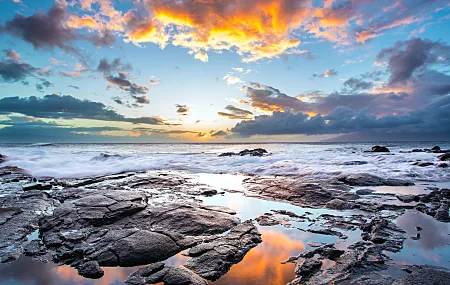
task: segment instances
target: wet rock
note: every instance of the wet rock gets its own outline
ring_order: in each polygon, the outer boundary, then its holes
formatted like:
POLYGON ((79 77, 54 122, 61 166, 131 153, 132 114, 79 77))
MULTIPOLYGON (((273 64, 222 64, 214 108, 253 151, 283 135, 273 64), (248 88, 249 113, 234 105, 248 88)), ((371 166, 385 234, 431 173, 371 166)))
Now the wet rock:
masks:
POLYGON ((337 176, 337 180, 342 182, 351 186, 409 186, 414 185, 414 183, 398 179, 385 179, 371 174, 365 173, 358 173, 356 174, 345 174, 337 176))
POLYGON ((375 191, 376 190, 368 189, 359 189, 354 192, 358 195, 370 195, 374 193, 375 191))
POLYGON ((191 248, 187 254, 187 256, 193 257, 186 262, 186 267, 206 279, 215 281, 221 276, 228 272, 232 265, 241 261, 249 250, 262 242, 261 235, 251 220, 248 220, 231 229, 228 234, 213 241, 208 243, 203 243, 191 248))
POLYGON ((97 156, 94 157, 90 160, 97 161, 105 161, 112 158, 122 158, 124 157, 118 154, 112 154, 102 153, 97 156))
POLYGON ((333 230, 329 228, 325 228, 327 229, 308 229, 307 231, 312 233, 326 235, 336 236, 342 239, 346 239, 347 237, 347 236, 338 231, 333 230))
POLYGON ((414 195, 396 195, 397 199, 405 203, 408 203, 413 202, 417 200, 418 201, 419 199, 420 198, 414 195))
POLYGON ((346 162, 340 163, 339 165, 351 166, 352 165, 364 165, 369 163, 366 161, 348 161, 346 162))
POLYGON ((425 269, 420 269, 402 278, 399 282, 395 283, 397 285, 419 285, 426 284, 441 285, 450 284, 450 271, 443 269, 439 269, 427 268, 425 269))
POLYGON ((390 251, 395 252, 400 251, 403 246, 404 236, 403 237, 404 231, 402 230, 392 222, 384 218, 378 217, 374 217, 371 221, 365 224, 360 227, 363 233, 361 233, 363 240, 369 240, 375 244, 383 244, 384 248, 390 251))
POLYGON ((410 152, 424 152, 424 150, 422 149, 414 149, 410 152))
POLYGON ((246 149, 241 151, 238 153, 230 152, 226 152, 219 155, 219 157, 234 156, 244 156, 248 155, 252 156, 256 156, 260 157, 263 156, 268 153, 265 149, 259 148, 255 148, 257 149, 250 150, 246 149))
POLYGON ((52 189, 52 185, 51 184, 37 183, 31 183, 23 185, 23 189, 24 191, 37 190, 50 190, 52 189))
POLYGON ((282 222, 271 214, 269 213, 265 213, 265 214, 256 218, 256 222, 257 221, 259 225, 264 226, 273 226, 281 224, 282 222))
POLYGON ((441 150, 442 149, 438 146, 433 146, 435 147, 431 148, 431 151, 436 152, 440 152, 441 150))
POLYGON ((330 209, 337 210, 343 210, 348 209, 350 208, 350 204, 348 202, 338 199, 334 199, 328 202, 327 201, 326 207, 330 209))
POLYGON ((445 202, 444 202, 440 204, 440 206, 436 212, 435 218, 439 221, 444 222, 450 222, 449 211, 449 204, 445 202))
POLYGON ((308 277, 320 270, 322 266, 322 262, 314 259, 309 258, 307 259, 303 259, 298 263, 296 267, 295 272, 297 276, 306 277, 308 277))
POLYGON ((437 158, 439 159, 437 160, 444 161, 450 161, 450 153, 445 153, 441 155, 440 154, 437 158))
POLYGON ((2 163, 6 161, 6 156, 5 156, 1 154, 0 155, 0 163, 2 163))
POLYGON ((97 279, 101 278, 104 274, 104 272, 97 261, 89 261, 84 263, 83 263, 77 267, 78 274, 83 277, 93 279, 97 279))
POLYGON ((449 166, 449 164, 445 163, 439 163, 438 166, 440 168, 448 168, 449 166))
POLYGON ((175 266, 177 267, 166 265, 161 262, 144 267, 138 270, 130 275, 124 282, 131 285, 140 285, 160 283, 162 282, 165 285, 207 285, 207 282, 197 275, 196 274, 181 266, 175 266))
POLYGON ((421 167, 425 167, 434 165, 434 163, 430 162, 415 162, 411 164, 417 166, 421 167))
POLYGON ((376 145, 378 146, 373 146, 371 150, 373 152, 390 152, 388 148, 383 146, 380 146, 376 145))
POLYGON ((23 251, 26 256, 30 256, 34 257, 37 256, 44 255, 48 252, 47 251, 41 240, 33 240, 28 243, 28 244, 24 246, 24 250, 23 251))

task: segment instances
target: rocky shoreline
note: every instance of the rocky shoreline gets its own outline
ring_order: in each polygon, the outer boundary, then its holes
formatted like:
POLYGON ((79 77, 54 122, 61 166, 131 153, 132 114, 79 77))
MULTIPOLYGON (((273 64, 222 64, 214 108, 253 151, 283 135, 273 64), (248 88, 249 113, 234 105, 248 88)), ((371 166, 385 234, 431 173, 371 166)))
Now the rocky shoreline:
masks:
MULTIPOLYGON (((243 259, 250 250, 264 242, 259 229, 263 227, 281 226, 319 235, 336 237, 338 241, 349 241, 345 248, 338 248, 340 242, 324 243, 311 243, 311 249, 275 262, 296 263, 295 278, 290 284, 326 284, 346 281, 358 284, 449 284, 450 272, 446 268, 418 265, 403 266, 406 276, 396 277, 384 273, 393 261, 389 254, 401 251, 408 236, 404 230, 392 222, 408 210, 418 211, 442 223, 450 223, 449 212, 450 189, 429 187, 426 193, 405 195, 377 193, 367 188, 380 186, 403 187, 414 185, 411 180, 385 179, 372 174, 362 173, 336 175, 333 179, 320 180, 291 176, 249 176, 242 181, 243 189, 230 189, 244 196, 266 201, 274 201, 324 212, 316 215, 308 212, 300 214, 284 210, 275 209, 245 221, 238 218, 236 211, 227 207, 205 204, 202 200, 206 197, 223 195, 223 191, 195 181, 189 173, 165 171, 132 172, 80 179, 35 178, 25 170, 15 167, 0 167, 0 263, 11 263, 22 255, 31 257, 37 262, 50 262, 74 267, 84 278, 101 278, 104 273, 102 267, 116 267, 143 266, 124 280, 128 284, 155 284, 161 282, 167 285, 208 284, 206 280, 218 280, 243 259), (168 265, 163 262, 182 252, 188 259, 183 266, 168 265), (323 265, 324 260, 332 261, 334 265, 325 269, 323 265), (30 235, 37 232, 37 238, 30 240, 30 235)), ((246 155, 257 156, 270 155, 264 150, 256 149, 220 156, 246 155)), ((442 161, 449 160, 448 154, 433 148, 442 161)), ((377 151, 386 152, 381 146, 377 151)))

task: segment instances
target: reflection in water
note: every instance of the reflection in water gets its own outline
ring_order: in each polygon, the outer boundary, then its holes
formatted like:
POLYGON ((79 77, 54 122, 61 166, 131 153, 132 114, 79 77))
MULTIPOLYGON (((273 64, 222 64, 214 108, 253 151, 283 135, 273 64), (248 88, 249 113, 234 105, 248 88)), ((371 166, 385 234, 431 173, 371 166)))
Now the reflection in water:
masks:
POLYGON ((392 258, 399 264, 428 264, 448 267, 448 263, 450 260, 450 252, 449 248, 450 240, 450 224, 439 222, 432 217, 414 210, 408 210, 396 220, 397 224, 406 231, 406 238, 403 249, 400 253, 392 254, 392 258), (416 237, 419 232, 420 233, 420 239, 416 240, 410 238, 412 237, 416 237), (417 227, 423 228, 420 232, 417 229, 417 227))

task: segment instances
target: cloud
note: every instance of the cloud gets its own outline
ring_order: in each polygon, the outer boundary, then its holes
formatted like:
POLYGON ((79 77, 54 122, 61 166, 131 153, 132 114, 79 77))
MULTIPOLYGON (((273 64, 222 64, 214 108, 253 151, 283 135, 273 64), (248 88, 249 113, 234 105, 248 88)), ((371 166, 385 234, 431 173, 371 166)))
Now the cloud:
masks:
POLYGON ((0 113, 10 114, 17 113, 38 118, 67 119, 87 119, 105 121, 128 122, 135 124, 141 124, 164 125, 168 124, 163 119, 156 117, 140 117, 134 118, 126 117, 114 111, 107 108, 103 103, 86 100, 82 100, 68 95, 63 96, 55 95, 46 95, 41 98, 33 96, 24 98, 14 97, 8 97, 0 99, 0 113))
POLYGON ((227 85, 233 85, 238 83, 242 83, 243 82, 239 77, 235 76, 230 73, 226 75, 222 78, 227 81, 227 85))
POLYGON ((79 90, 77 89, 81 89, 77 86, 73 85, 68 85, 68 87, 73 88, 79 90))
POLYGON ((311 116, 301 112, 294 114, 289 111, 283 112, 274 112, 272 116, 264 115, 255 117, 255 120, 241 122, 231 129, 233 133, 245 137, 257 135, 275 135, 298 134, 314 135, 317 134, 337 134, 366 131, 403 132, 446 132, 450 131, 450 96, 445 96, 426 105, 410 113, 403 115, 378 117, 362 110, 357 111, 347 107, 339 106, 334 109, 328 114, 323 116, 319 115, 311 116))
POLYGON ((230 119, 235 119, 248 120, 252 118, 254 114, 250 111, 242 109, 236 107, 231 105, 227 105, 225 108, 229 113, 222 112, 218 112, 218 115, 230 119))
POLYGON ((181 116, 189 116, 190 108, 189 106, 185 105, 176 104, 175 107, 177 108, 176 112, 181 116))
POLYGON ((133 67, 129 64, 124 64, 122 63, 120 58, 117 58, 109 62, 108 59, 104 58, 105 59, 101 59, 97 68, 97 72, 98 71, 104 74, 110 74, 117 71, 129 71, 133 69, 133 67))
POLYGON ((7 57, 11 59, 16 61, 20 61, 21 57, 20 53, 16 52, 15 50, 9 49, 8 50, 4 50, 4 53, 5 51, 7 57))
POLYGON ((29 76, 33 76, 37 69, 29 64, 25 63, 18 62, 15 60, 9 60, 5 61, 0 61, 0 77, 3 82, 11 83, 20 81, 25 79, 29 76))
POLYGON ((348 79, 344 82, 344 86, 350 88, 352 92, 356 92, 373 89, 374 85, 372 82, 365 81, 365 80, 353 77, 349 79, 348 79))
POLYGON ((76 30, 67 25, 67 21, 69 14, 65 6, 60 3, 55 3, 46 14, 40 10, 36 13, 28 17, 21 14, 16 14, 14 18, 5 22, 4 26, 0 27, 0 31, 21 39, 33 45, 34 49, 42 49, 47 48, 52 49, 57 47, 66 51, 73 52, 81 58, 83 57, 77 47, 73 46, 73 42, 80 40, 88 41, 97 46, 109 46, 115 42, 115 36, 111 31, 106 29, 94 34, 85 35, 80 33, 76 30))
POLYGON ((109 75, 104 78, 110 83, 109 88, 115 86, 126 92, 130 94, 132 98, 136 99, 136 102, 142 104, 149 104, 150 102, 145 95, 149 90, 147 87, 139 85, 130 81, 127 77, 128 77, 126 73, 119 71, 117 76, 109 75))
POLYGON ((387 60, 388 65, 388 69, 391 73, 389 80, 390 85, 391 84, 401 83, 409 79, 413 76, 414 72, 427 67, 433 64, 437 64, 450 65, 450 46, 445 43, 438 41, 433 41, 426 39, 415 38, 404 41, 397 41, 393 47, 382 49, 377 56, 377 61, 380 62, 387 60))
POLYGON ((326 69, 324 73, 320 74, 313 74, 313 77, 318 78, 327 78, 333 76, 335 76, 339 73, 334 69, 326 69))
POLYGON ((199 60, 203 62, 208 62, 209 58, 207 54, 204 52, 200 51, 196 53, 195 52, 194 58, 199 60))
POLYGON ((154 86, 156 86, 160 84, 161 80, 155 76, 151 76, 149 79, 150 83, 154 86))

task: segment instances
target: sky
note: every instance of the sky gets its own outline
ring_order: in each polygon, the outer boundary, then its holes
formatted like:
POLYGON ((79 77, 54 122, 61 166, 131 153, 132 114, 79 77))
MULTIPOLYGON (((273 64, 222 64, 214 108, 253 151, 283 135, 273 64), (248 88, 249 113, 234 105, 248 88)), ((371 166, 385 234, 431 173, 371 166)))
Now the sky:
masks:
POLYGON ((0 142, 291 142, 318 141, 355 133, 408 133, 423 137, 427 133, 449 133, 450 126, 450 1, 443 0, 191 0, 0 0, 0 142))

